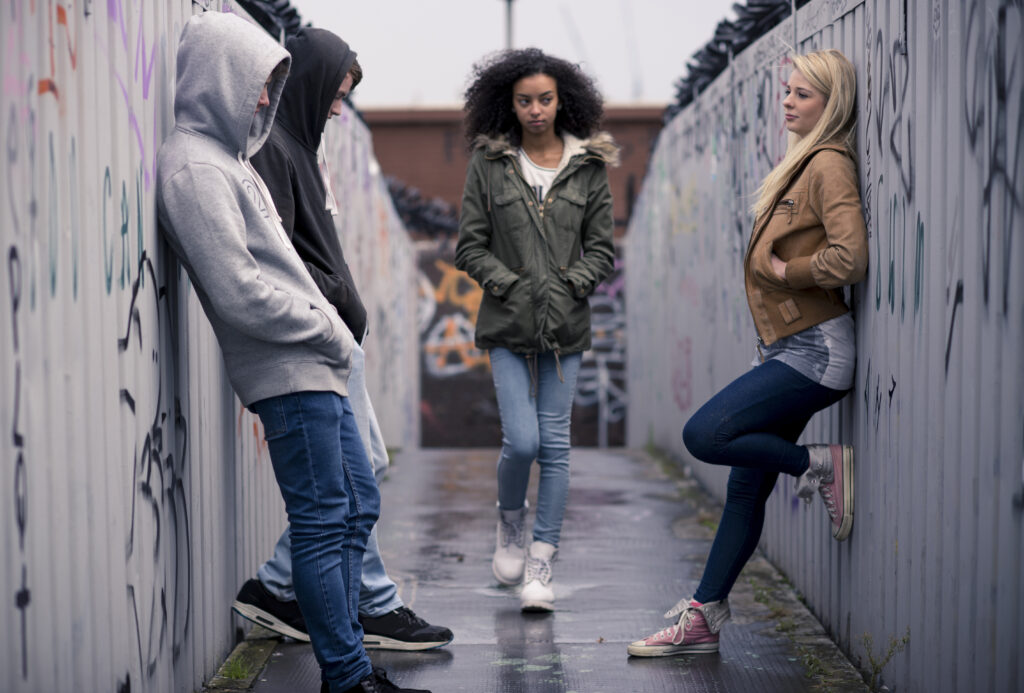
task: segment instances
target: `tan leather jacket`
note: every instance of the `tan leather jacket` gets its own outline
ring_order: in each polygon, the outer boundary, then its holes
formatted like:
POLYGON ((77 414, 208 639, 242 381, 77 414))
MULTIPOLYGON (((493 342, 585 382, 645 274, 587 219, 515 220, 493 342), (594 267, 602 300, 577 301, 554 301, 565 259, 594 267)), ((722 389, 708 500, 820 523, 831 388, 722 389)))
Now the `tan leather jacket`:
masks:
POLYGON ((760 338, 766 345, 847 312, 841 287, 859 282, 865 275, 868 261, 867 235, 859 192, 856 165, 840 145, 822 145, 811 152, 807 162, 770 211, 756 221, 744 261, 744 274, 748 303, 760 338), (780 278, 771 266, 772 252, 787 263, 785 279, 780 278))

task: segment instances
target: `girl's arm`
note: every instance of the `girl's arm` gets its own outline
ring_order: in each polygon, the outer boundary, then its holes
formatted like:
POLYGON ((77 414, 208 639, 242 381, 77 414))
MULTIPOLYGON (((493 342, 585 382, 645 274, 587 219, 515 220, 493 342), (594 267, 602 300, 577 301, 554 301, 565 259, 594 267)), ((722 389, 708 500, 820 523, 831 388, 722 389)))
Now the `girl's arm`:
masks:
POLYGON ((809 182, 808 203, 823 224, 827 241, 825 248, 809 256, 790 259, 785 268, 785 279, 790 287, 800 289, 812 287, 834 288, 858 283, 865 276, 868 259, 867 234, 863 216, 855 165, 849 158, 837 152, 826 151, 818 154, 808 167, 809 182))
POLYGON ((567 277, 573 287, 576 296, 582 298, 591 294, 598 284, 610 274, 614 267, 614 223, 612 199, 606 168, 602 166, 597 166, 591 184, 581 230, 582 257, 568 269, 567 277))
POLYGON ((478 154, 471 160, 464 189, 459 225, 459 237, 456 248, 455 259, 456 268, 464 271, 488 293, 498 298, 503 298, 518 277, 490 251, 492 229, 487 204, 487 193, 484 179, 482 156, 478 154))

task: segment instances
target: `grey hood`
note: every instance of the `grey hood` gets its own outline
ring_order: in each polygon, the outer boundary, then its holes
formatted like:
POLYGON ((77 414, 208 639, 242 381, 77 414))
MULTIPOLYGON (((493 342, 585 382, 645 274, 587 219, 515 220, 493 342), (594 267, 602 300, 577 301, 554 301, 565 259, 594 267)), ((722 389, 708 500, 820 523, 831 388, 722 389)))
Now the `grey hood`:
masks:
POLYGON ((177 129, 216 140, 233 153, 241 152, 248 158, 262 147, 272 127, 291 61, 289 53, 261 29, 232 14, 207 12, 191 17, 182 32, 178 48, 174 114, 177 129), (270 104, 256 113, 256 107, 264 84, 272 73, 274 78, 268 90, 270 104))

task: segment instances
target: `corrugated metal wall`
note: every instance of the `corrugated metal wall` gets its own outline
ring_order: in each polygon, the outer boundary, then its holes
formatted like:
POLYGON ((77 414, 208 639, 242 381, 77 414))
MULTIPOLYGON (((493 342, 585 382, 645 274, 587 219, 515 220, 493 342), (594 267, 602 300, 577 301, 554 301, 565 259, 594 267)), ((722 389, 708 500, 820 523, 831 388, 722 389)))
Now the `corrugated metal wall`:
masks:
MULTIPOLYGON (((870 235, 871 275, 853 291, 858 333, 858 367, 854 394, 813 421, 804 440, 853 443, 858 451, 856 517, 852 538, 842 545, 831 541, 821 507, 804 508, 793 496, 790 483, 780 483, 771 499, 762 548, 788 575, 833 636, 864 670, 881 661, 892 638, 910 637, 906 650, 893 656, 880 675, 893 691, 1024 691, 1024 532, 1024 43, 1024 6, 1015 1, 815 0, 797 12, 798 51, 835 47, 849 55, 858 70, 860 177, 870 235)), ((663 130, 627 239, 630 421, 629 444, 653 443, 686 457, 679 433, 689 415, 752 362, 754 333, 743 293, 742 258, 751 229, 750 202, 757 183, 783 155, 782 84, 795 31, 792 17, 745 50, 715 82, 663 130)), ((696 463, 695 474, 723 497, 727 470, 696 463)))
MULTIPOLYGON (((186 278, 169 258, 157 236, 153 185, 155 153, 172 124, 174 57, 181 28, 191 12, 214 8, 236 11, 230 1, 68 0, 11 0, 0 9, 0 72, 2 79, 0 190, 0 496, 0 688, 5 691, 193 691, 215 670, 234 643, 236 623, 228 610, 238 588, 268 554, 284 524, 283 510, 257 420, 240 406, 227 384, 218 347, 186 278)), ((331 151, 335 190, 347 208, 340 231, 372 318, 367 377, 390 446, 416 445, 418 400, 413 252, 375 167, 368 130, 349 112, 340 126, 332 123, 335 145, 331 151)))

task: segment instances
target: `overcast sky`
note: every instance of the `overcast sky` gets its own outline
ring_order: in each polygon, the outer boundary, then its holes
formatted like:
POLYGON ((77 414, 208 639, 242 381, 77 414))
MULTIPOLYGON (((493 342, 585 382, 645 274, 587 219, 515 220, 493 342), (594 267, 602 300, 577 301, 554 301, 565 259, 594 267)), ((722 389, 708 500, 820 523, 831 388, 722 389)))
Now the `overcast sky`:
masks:
MULTIPOLYGON (((366 78, 353 94, 359 108, 410 106, 460 105, 472 64, 490 52, 505 48, 507 0, 290 0, 304 21, 339 34, 357 51, 366 78)), ((684 74, 686 61, 712 37, 715 26, 723 18, 735 19, 730 0, 513 0, 513 45, 518 48, 534 46, 550 53, 579 63, 595 79, 607 102, 614 105, 639 103, 663 105, 675 99, 674 82, 684 74)))

